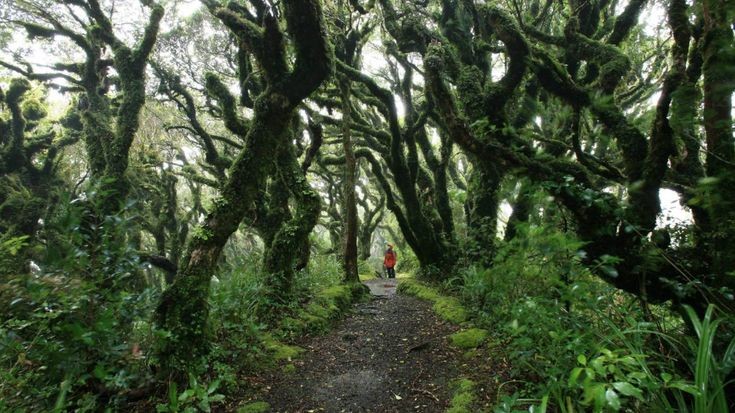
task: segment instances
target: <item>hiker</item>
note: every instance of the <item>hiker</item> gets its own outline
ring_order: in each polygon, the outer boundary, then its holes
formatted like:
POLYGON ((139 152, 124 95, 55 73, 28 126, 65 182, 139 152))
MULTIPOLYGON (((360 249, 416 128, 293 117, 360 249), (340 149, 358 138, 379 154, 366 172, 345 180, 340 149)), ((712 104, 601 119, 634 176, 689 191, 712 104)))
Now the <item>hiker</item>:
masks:
POLYGON ((392 244, 388 244, 388 248, 385 252, 384 257, 384 265, 388 278, 395 278, 395 272, 394 268, 397 260, 397 256, 394 250, 392 244))

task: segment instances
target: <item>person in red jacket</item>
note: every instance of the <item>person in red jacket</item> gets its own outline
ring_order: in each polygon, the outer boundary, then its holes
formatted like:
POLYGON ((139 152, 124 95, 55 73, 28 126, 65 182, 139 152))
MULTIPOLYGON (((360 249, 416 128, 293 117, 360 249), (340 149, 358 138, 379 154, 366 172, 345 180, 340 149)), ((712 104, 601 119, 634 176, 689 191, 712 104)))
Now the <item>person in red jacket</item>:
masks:
POLYGON ((397 260, 397 256, 394 250, 392 244, 388 244, 388 248, 385 252, 384 257, 384 265, 388 278, 395 278, 395 272, 394 268, 397 260))

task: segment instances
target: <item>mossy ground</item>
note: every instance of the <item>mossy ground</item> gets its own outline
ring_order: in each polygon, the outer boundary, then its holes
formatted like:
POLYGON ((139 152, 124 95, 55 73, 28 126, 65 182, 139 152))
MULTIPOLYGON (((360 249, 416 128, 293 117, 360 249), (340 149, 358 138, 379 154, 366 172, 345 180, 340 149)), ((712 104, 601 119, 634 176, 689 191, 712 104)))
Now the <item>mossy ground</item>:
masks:
POLYGON ((405 279, 400 282, 398 286, 398 291, 407 294, 432 302, 434 311, 443 319, 452 323, 459 324, 466 322, 469 318, 467 310, 462 306, 457 298, 444 296, 434 289, 418 282, 412 279, 405 279))
POLYGON ((487 330, 476 328, 472 328, 455 333, 450 336, 452 344, 460 348, 465 350, 477 348, 486 340, 489 334, 487 330))
POLYGON ((282 343, 269 334, 264 334, 262 338, 262 342, 266 350, 270 353, 273 360, 277 362, 285 360, 290 361, 298 356, 303 350, 299 347, 289 345, 282 343))
POLYGON ((264 413, 270 411, 270 405, 266 402, 259 401, 255 402, 249 403, 237 409, 237 413, 264 413))
MULTIPOLYGON (((433 310, 438 316, 452 324, 462 325, 464 329, 448 336, 449 341, 454 347, 465 351, 462 356, 465 360, 466 365, 472 365, 483 359, 482 363, 486 363, 493 357, 490 351, 484 345, 490 336, 490 331, 474 327, 468 311, 460 302, 458 298, 444 295, 437 289, 422 283, 415 279, 410 278, 399 281, 398 291, 405 294, 415 296, 433 303, 433 310)), ((485 372, 465 370, 462 376, 451 383, 453 393, 447 413, 468 413, 480 411, 484 411, 481 406, 488 407, 488 389, 494 388, 497 384, 497 377, 494 383, 488 380, 493 367, 485 366, 485 372)))
POLYGON ((272 360, 276 362, 289 361, 297 357, 304 350, 299 347, 282 343, 305 335, 322 333, 328 330, 330 323, 350 307, 353 302, 360 299, 364 296, 364 286, 360 284, 341 284, 329 287, 315 294, 314 298, 307 304, 290 316, 282 319, 274 334, 264 334, 261 338, 262 345, 269 353, 272 360))
POLYGON ((449 409, 445 412, 450 413, 470 413, 473 411, 472 406, 476 399, 475 390, 476 385, 472 380, 465 378, 461 378, 456 380, 452 383, 452 387, 455 389, 451 400, 449 409))

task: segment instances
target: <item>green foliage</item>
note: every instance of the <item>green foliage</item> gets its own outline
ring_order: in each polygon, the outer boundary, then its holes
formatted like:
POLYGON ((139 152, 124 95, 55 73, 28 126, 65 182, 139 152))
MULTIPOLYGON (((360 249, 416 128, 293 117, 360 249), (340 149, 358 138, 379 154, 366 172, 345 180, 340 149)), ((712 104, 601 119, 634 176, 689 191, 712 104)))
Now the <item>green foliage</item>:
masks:
POLYGON ((235 389, 238 383, 236 375, 237 371, 257 366, 266 355, 260 337, 266 327, 257 318, 258 313, 266 312, 270 305, 264 292, 263 277, 259 270, 259 253, 241 257, 226 270, 221 272, 212 283, 210 295, 210 327, 213 340, 210 361, 210 365, 221 380, 222 388, 227 391, 235 389))
POLYGON ((323 332, 333 320, 347 308, 359 294, 356 286, 340 284, 342 272, 339 262, 331 255, 314 255, 306 269, 296 276, 293 300, 286 309, 270 301, 264 290, 264 276, 260 267, 261 256, 258 252, 232 259, 226 270, 220 272, 213 282, 210 297, 210 325, 213 340, 208 374, 219 379, 226 395, 239 389, 238 375, 269 368, 280 362, 295 359, 303 349, 287 343, 306 334, 323 332), (278 317, 274 317, 274 308, 278 309, 278 317))
MULTIPOLYGON (((5 309, 0 320, 0 395, 6 405, 36 411, 93 411, 99 409, 101 403, 114 408, 121 401, 114 395, 123 390, 142 386, 151 379, 148 356, 152 336, 141 328, 152 312, 155 301, 155 291, 141 287, 140 280, 142 269, 134 252, 119 234, 127 232, 132 223, 120 215, 99 218, 100 206, 95 204, 95 197, 84 200, 64 200, 62 208, 46 223, 43 236, 48 240, 34 274, 23 273, 10 275, 0 291, 0 305, 5 309), (110 394, 105 401, 100 394, 110 394)), ((20 239, 3 244, 3 258, 17 249, 20 239)))
MULTIPOLYGON (((651 306, 645 313, 635 298, 622 294, 595 278, 580 263, 582 243, 551 228, 526 226, 515 239, 500 248, 493 269, 469 268, 463 271, 459 292, 478 325, 493 329, 492 344, 505 349, 513 366, 512 379, 527 384, 513 394, 501 398, 495 411, 512 412, 518 406, 528 406, 535 411, 545 411, 548 404, 562 412, 585 411, 722 411, 724 400, 723 379, 732 371, 735 341, 719 344, 720 356, 713 356, 714 333, 721 321, 732 328, 733 320, 729 318, 715 320, 712 309, 708 310, 701 322, 691 308, 687 312, 698 338, 686 335, 685 325, 665 308, 651 306), (658 320, 656 324, 646 321, 652 317, 658 320)), ((616 258, 610 257, 600 261, 599 266, 611 265, 616 258)))
POLYGON ((168 393, 168 402, 163 404, 158 404, 156 408, 156 412, 161 413, 182 413, 207 412, 212 412, 212 405, 222 402, 225 396, 216 392, 219 386, 219 382, 217 379, 208 385, 201 383, 192 375, 189 376, 189 387, 180 393, 175 382, 170 382, 168 393))
POLYGON ((7 271, 16 266, 18 253, 27 245, 28 236, 12 236, 8 233, 0 235, 0 276, 5 275, 13 275, 7 271))
MULTIPOLYGON (((396 265, 396 271, 404 273, 409 273, 417 271, 420 269, 420 264, 416 256, 411 249, 404 250, 398 251, 399 255, 396 265)), ((383 260, 381 256, 380 261, 381 268, 383 260)))
POLYGON ((704 317, 700 320, 693 308, 687 306, 685 310, 698 338, 695 345, 693 339, 689 341, 691 351, 697 355, 694 364, 694 387, 699 391, 693 392, 695 400, 693 411, 698 413, 703 412, 724 412, 728 410, 727 401, 725 395, 725 380, 733 370, 735 366, 735 337, 730 341, 721 358, 717 358, 713 350, 717 329, 723 320, 714 318, 715 305, 709 304, 704 317))

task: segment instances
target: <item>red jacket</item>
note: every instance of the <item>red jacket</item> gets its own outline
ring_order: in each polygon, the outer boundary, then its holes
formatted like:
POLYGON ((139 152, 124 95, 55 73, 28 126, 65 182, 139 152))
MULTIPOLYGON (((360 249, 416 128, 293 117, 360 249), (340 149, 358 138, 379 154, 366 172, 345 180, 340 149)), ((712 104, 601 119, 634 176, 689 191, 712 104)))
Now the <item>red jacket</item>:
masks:
POLYGON ((396 256, 395 252, 391 249, 390 249, 385 252, 384 257, 384 266, 388 268, 392 268, 395 266, 396 262, 396 256))

